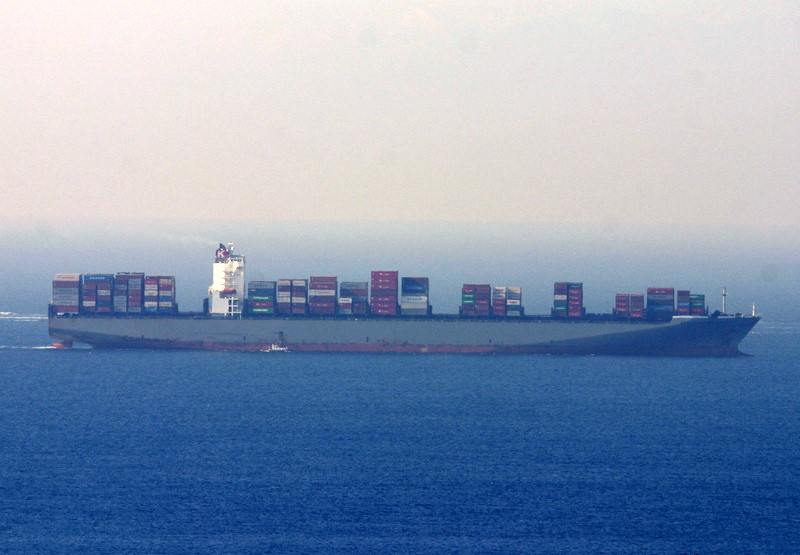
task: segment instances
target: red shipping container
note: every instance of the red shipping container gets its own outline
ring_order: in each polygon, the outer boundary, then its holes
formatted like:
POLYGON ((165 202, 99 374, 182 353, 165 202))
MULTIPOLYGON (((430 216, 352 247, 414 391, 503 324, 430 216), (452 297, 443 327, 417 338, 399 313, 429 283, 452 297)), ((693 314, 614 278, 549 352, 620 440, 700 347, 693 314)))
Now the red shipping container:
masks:
POLYGON ((309 303, 309 306, 320 307, 335 307, 336 303, 333 301, 313 301, 309 303))

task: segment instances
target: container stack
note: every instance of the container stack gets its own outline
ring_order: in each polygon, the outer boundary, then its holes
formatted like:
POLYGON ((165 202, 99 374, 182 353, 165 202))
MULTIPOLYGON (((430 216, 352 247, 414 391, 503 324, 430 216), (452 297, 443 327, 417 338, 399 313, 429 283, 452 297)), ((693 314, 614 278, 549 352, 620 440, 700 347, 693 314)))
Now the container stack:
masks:
POLYGON ((112 274, 84 274, 82 280, 82 289, 81 312, 90 313, 112 313, 112 296, 114 277, 112 274))
POLYGON ((336 313, 338 280, 336 276, 311 276, 309 284, 309 313, 317 315, 332 315, 336 313))
POLYGON ((128 285, 126 275, 118 273, 114 279, 112 298, 112 307, 114 313, 127 313, 127 305, 128 285))
POLYGON ((459 313, 463 316, 489 316, 491 311, 491 303, 492 289, 490 284, 463 284, 462 289, 462 301, 459 313))
POLYGON ((566 318, 567 314, 568 282, 556 282, 554 285, 554 291, 552 316, 555 318, 566 318))
POLYGON ((676 293, 676 309, 675 314, 680 315, 690 315, 690 291, 686 290, 678 290, 676 293))
POLYGON ((142 304, 142 290, 144 273, 137 273, 121 272, 116 274, 114 278, 113 295, 113 311, 116 313, 126 313, 131 312, 140 313, 142 304))
POLYGON ((497 316, 505 316, 506 314, 507 287, 500 287, 496 286, 492 288, 492 315, 497 316))
POLYGON ((144 273, 132 273, 127 279, 127 312, 139 314, 143 312, 143 301, 144 283, 145 277, 144 273))
POLYGON ((342 282, 340 286, 339 309, 339 314, 366 315, 368 311, 368 282, 342 282))
POLYGON ((647 315, 648 319, 657 320, 667 320, 671 319, 675 312, 675 292, 674 288, 656 288, 647 288, 647 315))
POLYGON ((690 315, 695 316, 703 316, 707 314, 705 302, 705 294, 693 294, 689 296, 689 303, 690 315))
POLYGON ((292 310, 292 279, 279 279, 277 282, 276 307, 279 314, 291 314, 292 310))
POLYGON ((514 317, 518 317, 522 316, 524 310, 521 303, 521 287, 515 286, 507 287, 506 310, 506 316, 514 317))
POLYGON ((158 299, 157 312, 162 313, 172 313, 177 310, 177 306, 175 298, 175 276, 149 276, 153 279, 158 279, 158 299))
POLYGON ((583 283, 574 283, 572 282, 568 284, 567 305, 567 318, 580 318, 584 316, 585 312, 583 305, 583 283))
POLYGON ((143 312, 148 313, 155 313, 158 309, 158 277, 147 276, 144 280, 143 308, 143 312))
POLYGON ((580 318, 584 316, 585 312, 583 305, 583 284, 580 282, 556 282, 554 285, 554 302, 552 316, 558 318, 580 318))
POLYGON ((81 274, 62 273, 55 274, 52 284, 52 298, 53 310, 57 313, 78 313, 81 299, 81 274))
POLYGON ((630 294, 630 318, 640 319, 644 318, 645 312, 645 302, 643 294, 630 294))
POLYGON ((248 294, 246 304, 247 313, 255 315, 271 315, 275 313, 276 285, 276 281, 251 281, 248 285, 248 294))
POLYGON ((370 313, 374 315, 397 315, 398 311, 398 271, 371 271, 370 293, 370 313))
POLYGON ((428 314, 430 310, 429 295, 429 278, 425 277, 403 277, 401 281, 401 291, 400 304, 401 314, 423 316, 428 314))
POLYGON ((621 318, 630 318, 630 294, 621 294, 617 293, 615 299, 615 307, 613 313, 616 317, 621 318))
POLYGON ((291 282, 291 314, 296 315, 305 315, 308 311, 308 279, 293 279, 291 282))

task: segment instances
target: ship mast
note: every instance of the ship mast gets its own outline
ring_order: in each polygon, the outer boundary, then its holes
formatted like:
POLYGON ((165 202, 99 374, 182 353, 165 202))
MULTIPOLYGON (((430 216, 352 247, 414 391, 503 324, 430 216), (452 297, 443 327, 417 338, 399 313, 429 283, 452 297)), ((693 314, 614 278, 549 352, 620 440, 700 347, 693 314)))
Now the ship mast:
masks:
POLYGON ((727 314, 727 298, 728 294, 727 292, 727 288, 723 288, 722 295, 722 312, 723 314, 727 314))

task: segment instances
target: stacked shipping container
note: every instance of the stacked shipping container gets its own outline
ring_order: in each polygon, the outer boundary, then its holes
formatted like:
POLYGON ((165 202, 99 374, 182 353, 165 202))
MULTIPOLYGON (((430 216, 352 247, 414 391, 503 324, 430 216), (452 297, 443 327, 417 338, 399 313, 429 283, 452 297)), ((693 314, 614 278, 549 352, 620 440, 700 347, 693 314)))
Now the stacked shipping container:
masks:
POLYGON ((661 320, 668 320, 675 314, 675 292, 674 288, 668 288, 652 287, 647 289, 647 315, 648 319, 661 320))
POLYGON ((554 301, 552 313, 553 317, 562 318, 580 318, 584 316, 585 312, 583 305, 583 284, 580 282, 556 282, 554 285, 554 301))
POLYGON ((336 276, 311 276, 309 286, 309 313, 317 315, 331 315, 336 313, 338 280, 336 276))
POLYGON ((430 312, 429 291, 429 278, 425 277, 403 277, 401 281, 401 291, 400 304, 401 314, 406 315, 426 315, 430 312))
POLYGON ((144 313, 155 313, 158 309, 158 278, 147 276, 144 280, 143 309, 144 313))
POLYGON ((621 294, 617 293, 615 297, 615 305, 613 313, 616 316, 622 318, 630 318, 630 294, 621 294))
POLYGON ((518 317, 524 315, 524 310, 522 306, 521 287, 515 286, 507 287, 506 310, 506 316, 518 317))
POLYGON ((291 314, 292 302, 292 279, 279 279, 277 282, 277 291, 276 302, 277 312, 280 314, 291 314))
POLYGON ((342 282, 340 287, 339 310, 339 314, 366 315, 368 311, 368 282, 342 282))
POLYGON ((144 273, 134 273, 125 279, 127 282, 127 309, 128 313, 139 314, 143 312, 144 281, 145 277, 144 273))
POLYGON ((144 273, 137 272, 131 273, 125 272, 123 273, 117 273, 114 278, 113 309, 114 313, 142 313, 142 303, 143 281, 145 277, 144 273))
POLYGON ((84 313, 88 314, 103 313, 107 314, 114 313, 120 314, 150 312, 172 313, 178 310, 175 300, 175 276, 147 276, 143 273, 124 272, 116 274, 55 274, 53 282, 53 310, 57 313, 84 313))
POLYGON ((492 314, 496 316, 506 316, 506 309, 507 287, 498 287, 496 286, 492 288, 492 314))
POLYGON ((690 295, 690 291, 686 290, 678 290, 676 293, 676 304, 675 315, 689 315, 690 313, 689 299, 690 295))
POLYGON ((463 284, 462 289, 462 301, 460 311, 461 316, 489 316, 491 311, 491 304, 492 289, 490 284, 463 284))
POLYGON ((158 281, 158 313, 171 313, 177 311, 177 306, 175 298, 175 280, 174 276, 154 276, 158 281))
POLYGON ((496 316, 522 316, 521 295, 521 287, 516 287, 502 286, 502 287, 492 287, 492 296, 491 313, 496 316))
POLYGON ((271 315, 275 313, 276 281, 251 281, 248 285, 248 290, 246 304, 246 312, 255 315, 271 315))
POLYGON ((695 316, 703 316, 707 314, 707 310, 705 302, 705 294, 689 294, 689 303, 690 315, 695 316))
POLYGON ((640 294, 617 294, 613 314, 620 318, 627 318, 640 319, 644 317, 644 295, 640 294))
POLYGON ((291 279, 291 314, 296 315, 302 315, 307 314, 308 310, 308 279, 291 279))
POLYGON ((398 271, 371 271, 370 296, 370 313, 374 315, 397 315, 398 311, 398 271))
POLYGON ((53 310, 58 313, 78 313, 79 311, 81 296, 81 274, 60 273, 55 275, 52 284, 52 294, 53 310))
POLYGON ((83 274, 82 281, 81 310, 87 313, 112 313, 112 295, 114 280, 114 276, 110 274, 83 274))
POLYGON ((630 294, 630 318, 644 318, 645 312, 645 305, 644 294, 630 294))

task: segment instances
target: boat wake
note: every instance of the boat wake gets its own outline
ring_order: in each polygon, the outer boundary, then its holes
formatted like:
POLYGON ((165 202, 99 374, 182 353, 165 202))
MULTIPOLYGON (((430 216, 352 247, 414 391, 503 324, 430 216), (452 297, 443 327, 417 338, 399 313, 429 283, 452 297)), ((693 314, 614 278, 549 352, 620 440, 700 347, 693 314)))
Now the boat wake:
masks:
POLYGON ((47 315, 39 314, 19 314, 11 312, 0 312, 0 320, 9 321, 40 321, 47 320, 47 315))
POLYGON ((29 350, 52 349, 56 349, 52 345, 48 346, 37 346, 15 345, 0 345, 0 350, 29 350))

